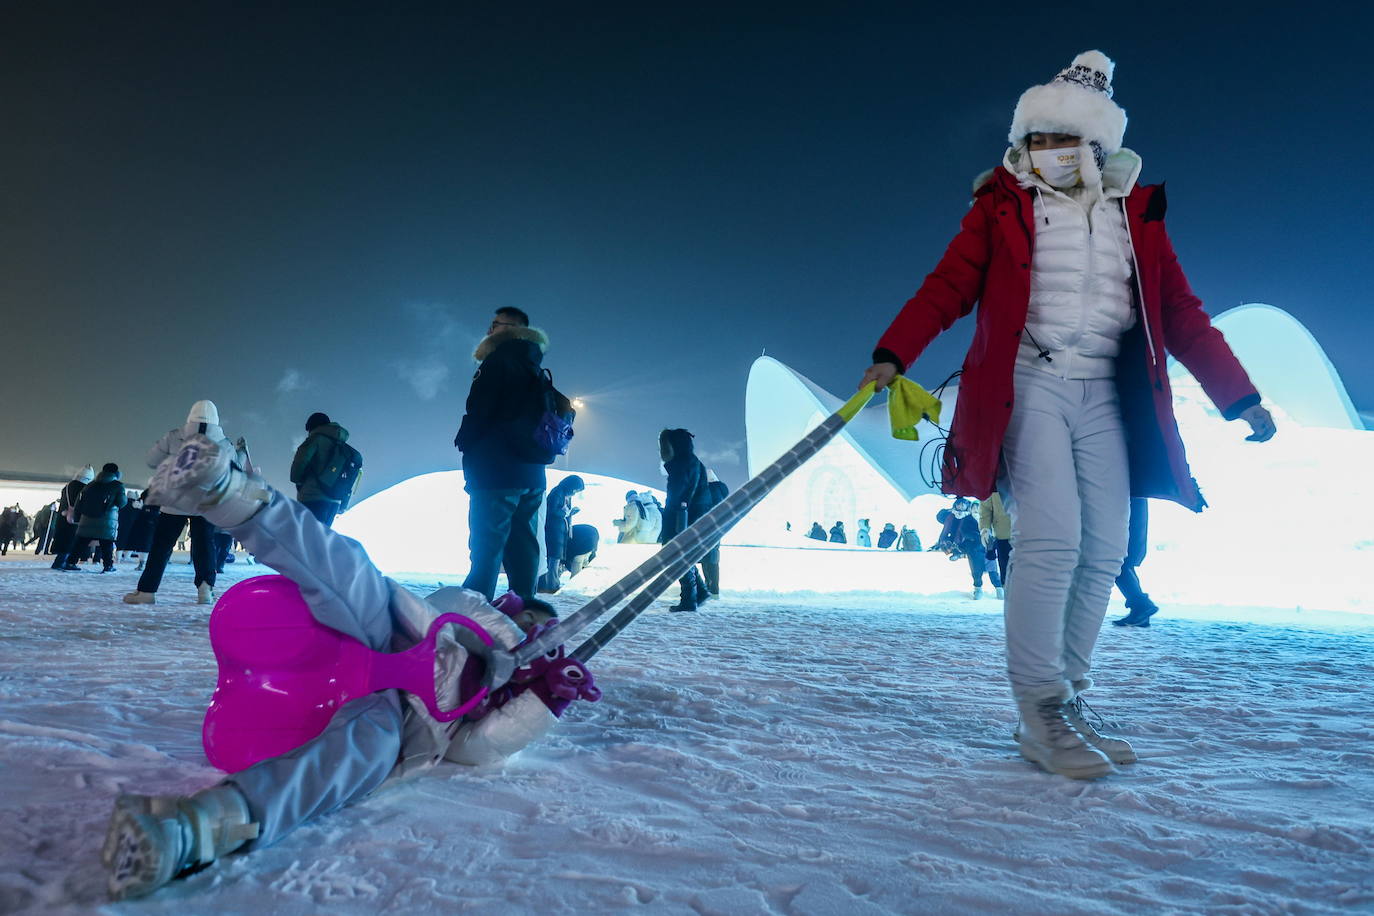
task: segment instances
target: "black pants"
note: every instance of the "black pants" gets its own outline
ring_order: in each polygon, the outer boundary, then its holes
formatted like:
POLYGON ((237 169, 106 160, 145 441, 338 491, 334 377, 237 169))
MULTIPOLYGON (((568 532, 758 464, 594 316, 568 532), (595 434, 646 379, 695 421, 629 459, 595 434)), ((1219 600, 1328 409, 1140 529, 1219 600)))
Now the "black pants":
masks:
POLYGON ((493 599, 500 568, 505 567, 509 589, 523 598, 533 598, 540 564, 540 555, 537 530, 539 508, 543 502, 544 489, 528 489, 476 490, 469 493, 469 542, 471 565, 463 586, 493 599))
POLYGON ((115 541, 110 539, 99 539, 96 554, 101 561, 103 569, 109 570, 114 568, 114 547, 115 541))
POLYGON ((332 500, 314 500, 310 501, 301 501, 303 506, 322 524, 327 527, 332 527, 332 523, 339 511, 340 503, 332 500))
POLYGON ((56 522, 55 533, 53 537, 54 549, 54 560, 51 566, 55 569, 60 568, 67 564, 68 556, 72 551, 76 541, 76 526, 69 522, 65 518, 59 517, 56 522))
MULTIPOLYGON (((155 593, 159 587, 172 552, 188 521, 187 517, 164 512, 159 514, 144 569, 137 587, 140 592, 155 593)), ((199 516, 193 516, 189 518, 190 524, 191 556, 195 571, 195 585, 204 583, 214 587, 216 579, 214 551, 214 527, 199 516)))
POLYGON ((718 544, 702 558, 700 566, 704 575, 704 585, 709 595, 718 597, 720 589, 720 549, 718 544))
POLYGON ((1011 549, 1011 542, 1007 539, 995 539, 993 548, 989 551, 992 555, 989 559, 995 557, 1002 582, 1006 583, 1011 549))

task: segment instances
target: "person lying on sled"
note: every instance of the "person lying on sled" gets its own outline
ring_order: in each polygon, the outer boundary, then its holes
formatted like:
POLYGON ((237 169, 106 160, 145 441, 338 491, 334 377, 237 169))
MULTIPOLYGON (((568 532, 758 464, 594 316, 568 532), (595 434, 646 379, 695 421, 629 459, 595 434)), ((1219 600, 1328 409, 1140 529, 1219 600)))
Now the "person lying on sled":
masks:
MULTIPOLYGON (((550 691, 542 681, 523 692, 495 691, 477 712, 443 725, 418 698, 395 689, 376 692, 343 705, 321 735, 280 756, 265 759, 192 796, 122 795, 117 799, 102 852, 112 899, 145 896, 168 882, 200 870, 227 853, 270 845, 306 822, 367 795, 388 780, 447 760, 472 765, 501 760, 546 733, 569 702, 568 693, 591 700, 599 695, 581 664, 568 658, 550 678, 565 677, 577 689, 550 691)), ((234 464, 232 453, 204 436, 194 436, 158 467, 150 484, 148 498, 162 506, 199 515, 236 537, 258 560, 294 581, 315 620, 380 652, 400 651, 420 642, 438 613, 462 613, 488 632, 497 648, 510 649, 555 614, 547 603, 528 599, 514 621, 475 592, 449 586, 421 599, 381 574, 358 543, 323 526, 300 504, 234 464)), ((441 632, 436 654, 435 697, 448 710, 475 692, 469 658, 480 651, 481 641, 454 637, 449 628, 441 632)))

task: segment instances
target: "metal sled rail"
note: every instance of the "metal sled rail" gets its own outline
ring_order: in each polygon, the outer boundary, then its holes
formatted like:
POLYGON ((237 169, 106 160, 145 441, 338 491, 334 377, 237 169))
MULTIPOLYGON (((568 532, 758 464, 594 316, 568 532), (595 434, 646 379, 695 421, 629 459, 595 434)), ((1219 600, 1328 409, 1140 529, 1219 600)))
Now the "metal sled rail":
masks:
POLYGON ((487 670, 487 683, 495 687, 509 680, 514 671, 571 639, 612 608, 644 586, 654 584, 576 651, 575 656, 586 660, 633 619, 669 584, 682 576, 706 554, 734 524, 738 522, 787 477, 828 444, 874 395, 875 388, 869 384, 798 442, 795 446, 683 531, 649 559, 540 637, 511 651, 493 652, 487 670))

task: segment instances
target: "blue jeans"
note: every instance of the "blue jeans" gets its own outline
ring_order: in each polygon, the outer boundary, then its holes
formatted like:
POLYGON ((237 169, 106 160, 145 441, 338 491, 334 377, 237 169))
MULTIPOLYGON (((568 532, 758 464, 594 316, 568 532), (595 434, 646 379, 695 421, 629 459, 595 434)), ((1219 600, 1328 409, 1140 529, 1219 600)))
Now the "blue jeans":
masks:
POLYGON ((544 489, 473 490, 469 495, 469 542, 471 565, 462 587, 485 595, 489 601, 494 598, 499 573, 504 565, 508 581, 508 588, 524 598, 534 597, 540 562, 538 535, 538 513, 543 501, 544 489))

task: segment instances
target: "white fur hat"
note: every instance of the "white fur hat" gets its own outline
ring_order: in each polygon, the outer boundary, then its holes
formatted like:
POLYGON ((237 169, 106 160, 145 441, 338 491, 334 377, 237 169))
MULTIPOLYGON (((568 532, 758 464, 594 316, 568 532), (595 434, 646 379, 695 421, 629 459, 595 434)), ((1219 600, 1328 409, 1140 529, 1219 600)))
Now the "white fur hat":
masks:
POLYGON ((1021 96, 1016 106, 1008 138, 1011 146, 1018 146, 1030 132, 1073 134, 1080 137, 1085 143, 1096 142, 1106 156, 1121 149, 1127 120, 1126 112, 1112 101, 1114 63, 1101 51, 1091 50, 1077 55, 1070 67, 1062 71, 1049 84, 1033 86, 1021 96))
POLYGON ((187 423, 203 423, 211 425, 219 425, 219 417, 216 405, 211 400, 200 400, 194 403, 187 417, 187 423))
POLYGON ((95 477, 94 467, 88 464, 81 469, 73 478, 84 483, 90 483, 95 477))

